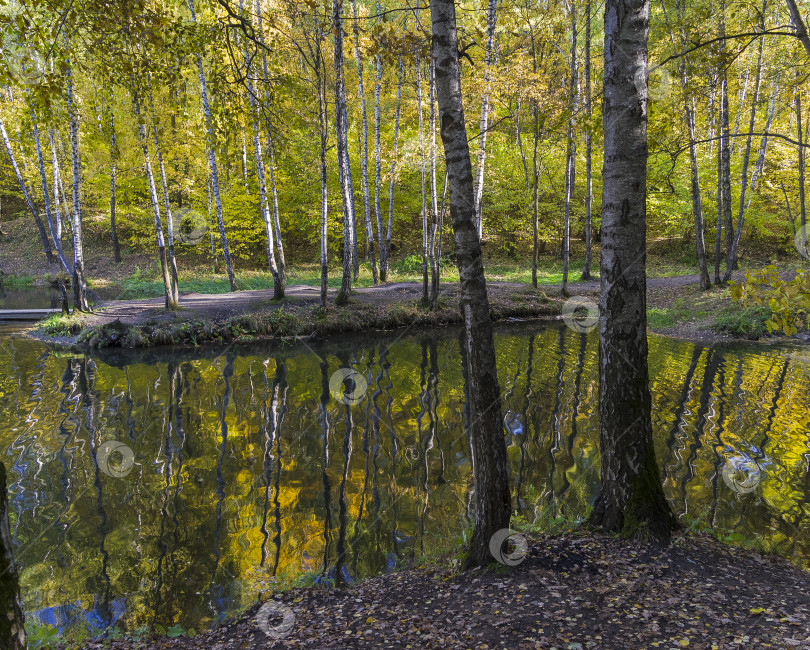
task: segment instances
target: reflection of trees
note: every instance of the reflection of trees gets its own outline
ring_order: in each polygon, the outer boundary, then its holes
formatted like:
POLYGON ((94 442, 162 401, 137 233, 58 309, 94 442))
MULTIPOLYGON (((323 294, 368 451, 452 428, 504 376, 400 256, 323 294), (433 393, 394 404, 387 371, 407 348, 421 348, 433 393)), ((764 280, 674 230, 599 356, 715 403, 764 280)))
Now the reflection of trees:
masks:
MULTIPOLYGON (((465 437, 469 424, 463 345, 425 333, 390 344, 364 341, 321 350, 325 363, 300 350, 252 348, 221 354, 185 351, 184 361, 144 362, 115 367, 96 360, 37 356, 33 342, 16 343, 13 386, 4 380, 0 412, 7 421, 26 421, 25 435, 14 439, 11 494, 17 512, 15 542, 19 547, 41 537, 21 559, 21 578, 32 610, 70 603, 110 604, 110 615, 125 598, 128 611, 118 624, 129 631, 146 622, 199 628, 225 612, 246 606, 272 573, 292 579, 312 557, 330 577, 356 577, 393 567, 397 556, 410 555, 419 544, 429 551, 434 538, 451 539, 463 525, 470 467, 465 437), (330 371, 350 363, 366 375, 369 385, 366 402, 347 410, 329 398, 330 371), (138 463, 124 480, 99 474, 95 455, 103 439, 118 438, 132 448, 138 463)), ((808 391, 807 366, 789 365, 777 353, 744 353, 720 347, 709 356, 701 347, 651 338, 657 448, 663 455, 668 497, 705 509, 719 527, 735 526, 749 538, 762 533, 769 544, 794 536, 796 553, 807 547, 806 482, 808 413, 801 404, 808 391), (718 471, 725 447, 736 447, 771 464, 759 492, 739 497, 729 494, 718 471)), ((535 326, 498 335, 498 364, 508 410, 514 492, 520 507, 535 505, 537 494, 552 493, 555 507, 574 514, 593 498, 599 460, 595 440, 595 337, 535 326)), ((0 364, 13 352, 0 345, 0 364)))

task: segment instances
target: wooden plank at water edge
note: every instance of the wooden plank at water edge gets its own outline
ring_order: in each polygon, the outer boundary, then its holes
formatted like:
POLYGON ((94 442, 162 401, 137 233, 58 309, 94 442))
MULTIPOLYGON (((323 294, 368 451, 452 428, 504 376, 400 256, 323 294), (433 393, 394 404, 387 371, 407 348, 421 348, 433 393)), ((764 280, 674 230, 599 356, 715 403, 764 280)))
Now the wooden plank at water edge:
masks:
POLYGON ((53 314, 61 313, 61 309, 30 309, 18 310, 0 309, 0 321, 16 320, 21 321, 32 321, 44 319, 53 314))

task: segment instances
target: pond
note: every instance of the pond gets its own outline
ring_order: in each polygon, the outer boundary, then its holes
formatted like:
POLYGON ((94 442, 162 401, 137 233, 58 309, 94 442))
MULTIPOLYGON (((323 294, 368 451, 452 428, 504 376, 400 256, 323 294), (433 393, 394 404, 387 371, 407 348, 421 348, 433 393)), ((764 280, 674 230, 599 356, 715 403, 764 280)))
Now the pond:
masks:
MULTIPOLYGON (((0 442, 8 472, 11 521, 27 616, 77 635, 93 635, 113 626, 129 632, 159 625, 201 630, 237 613, 277 583, 308 576, 317 581, 350 581, 396 568, 402 560, 455 544, 469 524, 471 475, 466 433, 465 382, 458 330, 357 337, 318 345, 228 347, 214 350, 165 349, 91 356, 51 352, 38 342, 12 336, 8 328, 0 336, 0 442)), ((650 335, 650 366, 656 448, 669 500, 683 523, 700 521, 808 565, 810 473, 810 356, 806 351, 759 346, 707 347, 650 335)), ((597 335, 534 324, 498 327, 495 340, 515 508, 525 516, 583 516, 598 491, 597 335)))
POLYGON ((58 290, 48 286, 26 287, 4 287, 0 282, 0 309, 58 309, 60 306, 58 290))

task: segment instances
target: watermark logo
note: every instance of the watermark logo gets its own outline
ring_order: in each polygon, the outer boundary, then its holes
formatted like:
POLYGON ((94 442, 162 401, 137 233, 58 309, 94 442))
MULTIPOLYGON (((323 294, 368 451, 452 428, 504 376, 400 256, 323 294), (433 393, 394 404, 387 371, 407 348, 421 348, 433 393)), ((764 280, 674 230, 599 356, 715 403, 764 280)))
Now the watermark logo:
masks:
POLYGON ((721 474, 724 481, 731 490, 739 494, 747 494, 753 492, 761 481, 761 470, 757 463, 749 457, 742 455, 727 458, 721 470, 721 474))
POLYGON ((8 63, 10 71, 14 77, 22 83, 31 86, 36 85, 41 82, 44 76, 44 72, 36 59, 28 49, 22 49, 22 50, 8 56, 8 63))
POLYGON ((511 566, 515 566, 521 563, 525 558, 528 552, 528 545, 527 541, 523 535, 518 533, 513 533, 508 529, 504 528, 497 531, 493 535, 490 540, 489 545, 490 552, 496 561, 504 565, 511 566))
POLYGON ((130 447, 119 441, 112 440, 102 443, 98 449, 96 456, 99 469, 104 473, 113 478, 122 478, 128 475, 132 469, 135 463, 134 454, 130 447))
POLYGON ((669 97, 673 91, 674 85, 673 79, 667 70, 659 65, 652 68, 648 68, 646 72, 647 76, 648 99, 655 101, 669 97))
POLYGON ((194 245, 201 241, 208 231, 208 219, 198 212, 184 207, 172 211, 171 218, 175 241, 183 244, 194 245))
POLYGON ((355 370, 350 368, 341 368, 331 375, 329 383, 330 392, 335 400, 350 406, 355 405, 361 402, 366 393, 368 385, 364 376, 355 370))
POLYGON ((271 600, 263 604, 258 611, 256 617, 256 623, 260 630, 266 635, 275 639, 280 639, 288 636, 295 626, 295 615, 291 608, 279 602, 271 600))
POLYGON ((808 241, 807 224, 797 229, 794 240, 796 248, 802 258, 807 260, 810 255, 810 251, 808 248, 808 241))
POLYGON ((599 310, 598 306, 594 301, 582 296, 573 296, 564 303, 562 310, 562 316, 565 323, 569 328, 578 333, 585 333, 589 332, 595 328, 599 321, 599 310))

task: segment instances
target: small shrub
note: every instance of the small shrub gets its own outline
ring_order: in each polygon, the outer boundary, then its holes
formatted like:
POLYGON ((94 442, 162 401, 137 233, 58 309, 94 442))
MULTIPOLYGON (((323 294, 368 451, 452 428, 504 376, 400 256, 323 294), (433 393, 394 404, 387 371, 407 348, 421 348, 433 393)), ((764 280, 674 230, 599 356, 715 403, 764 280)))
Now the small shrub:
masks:
POLYGON ((769 333, 780 332, 790 336, 810 327, 810 273, 800 269, 793 280, 787 281, 781 279, 774 264, 759 270, 746 272, 744 285, 731 282, 731 297, 747 308, 761 306, 770 309, 770 316, 764 323, 769 333))
POLYGON ((768 333, 768 328, 766 324, 772 314, 768 306, 760 305, 743 307, 737 303, 733 303, 722 309, 716 318, 713 327, 716 331, 725 333, 737 337, 756 339, 768 333))

